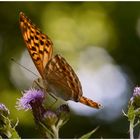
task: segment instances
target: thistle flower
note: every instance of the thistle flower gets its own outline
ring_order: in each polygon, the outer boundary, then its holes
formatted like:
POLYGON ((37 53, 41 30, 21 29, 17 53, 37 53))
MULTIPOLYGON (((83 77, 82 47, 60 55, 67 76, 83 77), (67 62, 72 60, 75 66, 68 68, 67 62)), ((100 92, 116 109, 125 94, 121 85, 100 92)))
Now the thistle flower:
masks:
POLYGON ((30 90, 26 90, 23 94, 23 95, 19 100, 18 98, 17 104, 17 108, 18 110, 22 110, 22 109, 26 111, 29 110, 33 109, 32 108, 32 104, 33 106, 34 102, 38 102, 42 103, 44 99, 44 93, 40 90, 32 89, 28 89, 30 90))
POLYGON ((42 106, 44 98, 45 98, 44 93, 40 90, 32 89, 28 89, 30 90, 26 90, 23 94, 23 95, 19 100, 18 98, 17 105, 17 109, 20 110, 22 109, 26 111, 28 110, 32 110, 36 123, 39 123, 40 122, 45 111, 44 107, 42 106))
POLYGON ((43 103, 45 99, 45 98, 44 94, 42 90, 34 89, 29 89, 24 92, 22 97, 17 101, 17 109, 20 110, 22 109, 26 111, 29 110, 31 110, 33 114, 35 121, 38 127, 38 128, 42 134, 45 138, 59 138, 59 131, 60 127, 61 127, 68 121, 69 117, 69 109, 67 105, 62 105, 55 111, 54 111, 49 108, 44 108, 43 103))
POLYGON ((130 100, 130 103, 134 105, 133 106, 136 108, 139 108, 140 106, 140 87, 135 87, 134 90, 133 95, 130 100))
POLYGON ((140 125, 140 87, 135 87, 133 93, 133 95, 130 99, 128 106, 128 110, 127 114, 124 115, 128 117, 128 121, 130 122, 129 126, 130 138, 133 139, 134 139, 134 134, 133 136, 134 130, 134 129, 139 123, 140 125))

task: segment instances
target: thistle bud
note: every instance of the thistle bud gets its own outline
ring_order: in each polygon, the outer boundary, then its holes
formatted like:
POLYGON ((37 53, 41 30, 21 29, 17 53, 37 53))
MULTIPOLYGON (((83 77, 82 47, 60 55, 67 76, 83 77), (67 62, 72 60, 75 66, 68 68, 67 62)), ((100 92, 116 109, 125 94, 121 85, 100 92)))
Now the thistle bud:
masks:
POLYGON ((67 122, 69 120, 70 114, 69 115, 70 110, 68 106, 69 105, 64 104, 60 106, 56 111, 59 118, 59 120, 63 120, 63 124, 67 122))
POLYGON ((43 122, 48 126, 50 126, 55 125, 58 120, 58 118, 55 112, 51 111, 52 110, 48 110, 44 113, 43 118, 43 122))
POLYGON ((133 95, 130 100, 130 102, 135 108, 139 108, 140 106, 140 87, 135 87, 133 94, 133 95))

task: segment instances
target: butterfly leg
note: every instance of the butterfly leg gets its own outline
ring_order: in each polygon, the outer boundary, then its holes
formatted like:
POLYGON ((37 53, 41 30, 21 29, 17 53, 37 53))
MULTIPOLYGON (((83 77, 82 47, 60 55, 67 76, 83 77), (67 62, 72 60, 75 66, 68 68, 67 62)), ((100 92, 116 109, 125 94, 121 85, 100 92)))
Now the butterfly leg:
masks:
MULTIPOLYGON (((33 88, 42 89, 40 90, 44 89, 43 83, 40 82, 40 79, 36 79, 38 80, 33 81, 33 88)), ((53 95, 53 94, 49 92, 49 94, 54 100, 55 98, 55 103, 57 101, 57 97, 56 99, 55 95, 53 95)), ((46 89, 45 92, 47 92, 46 89)))
POLYGON ((44 89, 43 86, 43 84, 39 81, 39 77, 38 79, 33 81, 32 87, 36 89, 42 89, 40 90, 44 89))
POLYGON ((51 93, 48 94, 56 101, 52 101, 54 102, 50 104, 52 105, 49 105, 49 108, 51 108, 57 103, 58 99, 51 93))
POLYGON ((52 93, 50 92, 48 93, 50 98, 51 96, 54 100, 55 98, 55 102, 53 99, 52 103, 47 107, 51 108, 55 108, 61 105, 67 103, 65 101, 60 98, 59 98, 52 93))
POLYGON ((56 103, 58 99, 56 98, 58 97, 56 97, 51 93, 48 94, 55 99, 55 103, 56 103))
POLYGON ((44 88, 44 83, 42 79, 38 78, 37 80, 33 81, 33 83, 32 87, 36 89, 42 90, 45 94, 47 100, 46 100, 48 103, 48 100, 52 103, 47 105, 49 106, 47 107, 52 108, 55 104, 56 106, 57 101, 59 105, 60 104, 61 104, 63 103, 58 101, 60 100, 53 94, 54 93, 48 92, 46 88, 44 88))

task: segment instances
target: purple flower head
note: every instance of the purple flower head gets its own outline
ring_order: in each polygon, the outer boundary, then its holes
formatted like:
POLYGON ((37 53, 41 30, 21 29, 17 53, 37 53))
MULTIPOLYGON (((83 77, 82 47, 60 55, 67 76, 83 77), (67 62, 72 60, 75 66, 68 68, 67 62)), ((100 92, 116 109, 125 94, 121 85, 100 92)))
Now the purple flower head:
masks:
POLYGON ((4 104, 0 103, 0 113, 2 113, 2 114, 7 116, 8 115, 10 114, 9 110, 7 108, 4 104))
POLYGON ((135 87, 134 90, 133 95, 130 100, 130 103, 134 105, 136 108, 139 107, 140 107, 140 87, 135 87))
POLYGON ((32 89, 28 89, 30 90, 26 90, 23 94, 23 95, 19 100, 18 98, 17 105, 17 109, 21 110, 22 109, 27 110, 32 109, 32 104, 33 104, 37 102, 42 103, 44 99, 44 93, 40 90, 32 89))
POLYGON ((140 87, 135 87, 134 89, 133 96, 140 96, 140 87))

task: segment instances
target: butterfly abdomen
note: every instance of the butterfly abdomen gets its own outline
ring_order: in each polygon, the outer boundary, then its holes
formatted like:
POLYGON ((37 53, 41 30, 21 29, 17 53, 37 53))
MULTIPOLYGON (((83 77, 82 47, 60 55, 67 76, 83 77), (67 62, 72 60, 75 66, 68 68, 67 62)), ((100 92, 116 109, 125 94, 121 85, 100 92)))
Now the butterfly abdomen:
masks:
POLYGON ((94 108, 99 109, 103 108, 104 107, 100 104, 89 99, 83 96, 81 96, 79 100, 79 102, 94 108))

